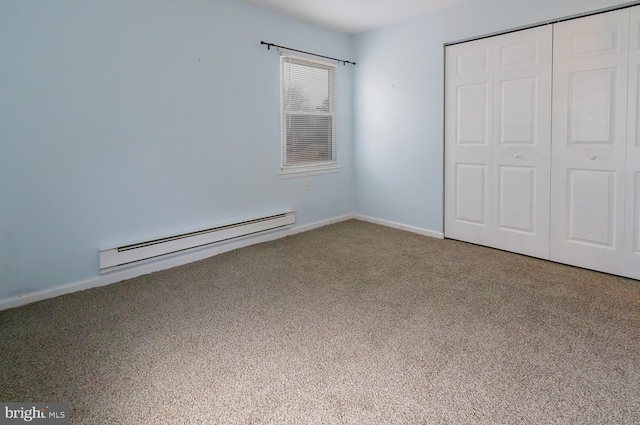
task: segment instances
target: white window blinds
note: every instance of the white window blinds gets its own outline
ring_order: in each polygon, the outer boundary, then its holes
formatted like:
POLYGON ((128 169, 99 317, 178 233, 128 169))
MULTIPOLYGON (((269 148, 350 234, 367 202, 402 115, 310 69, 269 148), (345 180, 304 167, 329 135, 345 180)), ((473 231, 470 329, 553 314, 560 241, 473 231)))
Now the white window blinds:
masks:
POLYGON ((282 56, 282 107, 283 129, 283 167, 298 167, 322 165, 336 161, 335 124, 335 66, 286 56, 282 56))

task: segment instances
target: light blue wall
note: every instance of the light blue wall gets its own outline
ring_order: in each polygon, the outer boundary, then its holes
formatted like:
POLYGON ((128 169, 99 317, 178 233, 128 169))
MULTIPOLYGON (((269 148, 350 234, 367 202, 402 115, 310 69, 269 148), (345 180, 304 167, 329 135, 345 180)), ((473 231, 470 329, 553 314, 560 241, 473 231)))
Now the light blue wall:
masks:
POLYGON ((235 0, 119 0, 96 2, 77 0, 35 1, 0 1, 0 300, 98 276, 97 249, 290 209, 297 210, 299 226, 353 212, 441 232, 443 212, 443 44, 450 42, 625 3, 617 0, 478 0, 354 37, 327 30, 235 0), (305 191, 305 179, 280 180, 279 55, 258 44, 262 39, 359 61, 355 68, 338 66, 338 121, 340 173, 309 177, 313 190, 305 191))
POLYGON ((355 213, 436 231, 443 231, 443 188, 444 44, 470 38, 627 3, 621 0, 477 0, 355 37, 354 41, 357 59, 354 93, 355 124, 354 165, 356 204, 355 213))
POLYGON ((352 212, 352 67, 338 67, 338 121, 340 173, 312 177, 312 191, 305 191, 305 179, 280 180, 279 54, 258 44, 261 39, 342 58, 352 58, 351 40, 348 36, 288 18, 236 0, 116 0, 104 1, 60 0, 50 1, 19 0, 0 2, 0 300, 98 276, 98 249, 290 209, 297 210, 299 226, 352 212))

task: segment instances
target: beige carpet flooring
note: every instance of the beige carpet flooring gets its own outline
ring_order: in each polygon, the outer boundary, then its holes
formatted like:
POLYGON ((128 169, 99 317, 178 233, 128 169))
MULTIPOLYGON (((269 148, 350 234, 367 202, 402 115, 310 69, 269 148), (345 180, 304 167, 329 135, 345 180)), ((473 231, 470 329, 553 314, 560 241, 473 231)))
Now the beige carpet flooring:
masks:
POLYGON ((71 403, 71 423, 86 424, 640 424, 640 282, 449 240, 440 240, 353 220, 224 254, 209 259, 115 284, 0 312, 0 401, 65 401, 71 403))

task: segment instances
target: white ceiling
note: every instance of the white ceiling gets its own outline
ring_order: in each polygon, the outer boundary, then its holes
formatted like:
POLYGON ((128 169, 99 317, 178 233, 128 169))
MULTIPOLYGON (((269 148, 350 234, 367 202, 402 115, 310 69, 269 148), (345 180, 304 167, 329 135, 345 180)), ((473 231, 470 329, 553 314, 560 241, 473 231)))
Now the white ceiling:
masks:
POLYGON ((356 34, 415 17, 440 9, 441 9, 472 0, 246 0, 252 3, 264 6, 295 17, 331 28, 349 34, 356 34))

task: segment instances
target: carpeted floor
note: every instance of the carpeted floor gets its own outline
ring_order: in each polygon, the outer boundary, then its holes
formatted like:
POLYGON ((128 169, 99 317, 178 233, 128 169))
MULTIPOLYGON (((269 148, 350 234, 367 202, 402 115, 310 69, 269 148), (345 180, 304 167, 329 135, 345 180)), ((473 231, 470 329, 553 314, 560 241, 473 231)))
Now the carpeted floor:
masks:
POLYGON ((115 284, 0 312, 0 401, 70 401, 72 423, 88 424, 636 424, 640 423, 640 282, 589 271, 450 240, 439 240, 354 220, 224 254, 206 260, 115 284))

